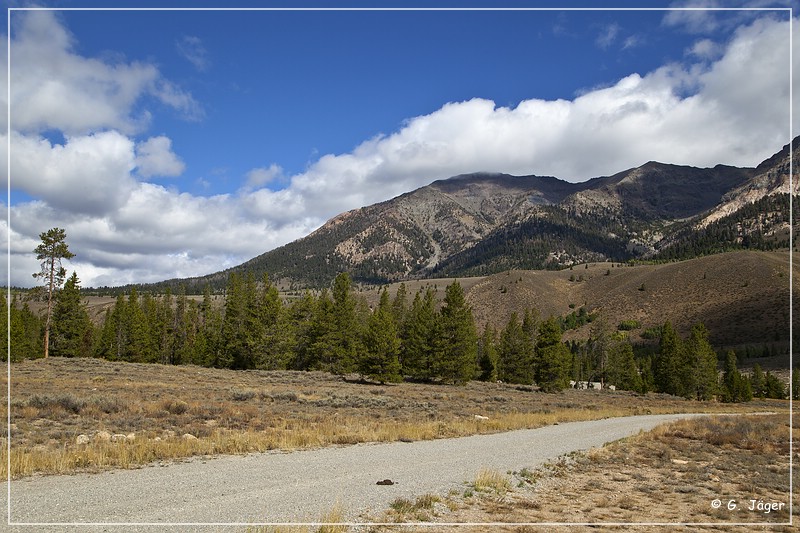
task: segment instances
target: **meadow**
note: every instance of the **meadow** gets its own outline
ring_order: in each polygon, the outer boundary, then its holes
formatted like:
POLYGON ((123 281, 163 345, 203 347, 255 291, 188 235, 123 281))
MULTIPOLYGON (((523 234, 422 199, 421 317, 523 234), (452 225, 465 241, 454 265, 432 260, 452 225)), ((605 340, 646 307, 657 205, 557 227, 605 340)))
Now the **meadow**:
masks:
POLYGON ((690 401, 661 394, 639 395, 631 392, 572 390, 546 394, 527 386, 472 381, 463 386, 416 383, 377 385, 360 382, 356 376, 337 376, 321 372, 279 371, 238 371, 198 367, 114 362, 87 358, 48 358, 11 364, 10 415, 11 456, 0 459, 3 477, 10 462, 11 477, 127 468, 194 457, 345 445, 366 442, 414 441, 537 427, 554 423, 630 415, 685 412, 750 412, 784 410, 787 402, 760 400, 742 404, 690 401))

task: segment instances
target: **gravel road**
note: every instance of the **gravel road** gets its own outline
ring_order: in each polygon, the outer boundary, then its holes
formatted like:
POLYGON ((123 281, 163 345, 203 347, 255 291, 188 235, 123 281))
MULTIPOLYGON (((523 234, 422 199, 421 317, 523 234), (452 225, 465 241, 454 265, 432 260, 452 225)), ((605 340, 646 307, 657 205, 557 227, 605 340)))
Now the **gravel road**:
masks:
POLYGON ((11 482, 11 524, 21 524, 8 531, 74 531, 87 529, 88 523, 99 523, 89 531, 149 531, 166 529, 156 524, 181 523, 180 531, 200 531, 223 530, 221 526, 211 527, 191 526, 200 523, 237 523, 229 529, 243 531, 246 523, 289 522, 315 522, 339 501, 349 521, 361 522, 366 511, 376 517, 397 497, 412 498, 430 492, 444 494, 453 487, 463 491, 464 483, 474 480, 482 466, 502 472, 534 467, 568 452, 592 448, 652 428, 661 423, 693 415, 651 415, 581 422, 489 435, 408 443, 372 444, 283 453, 270 453, 201 459, 165 466, 150 466, 135 470, 119 470, 98 474, 37 477, 11 482), (380 486, 375 483, 384 479, 395 481, 393 486, 380 486), (129 523, 124 528, 114 527, 113 523, 129 523), (66 525, 81 522, 80 527, 66 525))

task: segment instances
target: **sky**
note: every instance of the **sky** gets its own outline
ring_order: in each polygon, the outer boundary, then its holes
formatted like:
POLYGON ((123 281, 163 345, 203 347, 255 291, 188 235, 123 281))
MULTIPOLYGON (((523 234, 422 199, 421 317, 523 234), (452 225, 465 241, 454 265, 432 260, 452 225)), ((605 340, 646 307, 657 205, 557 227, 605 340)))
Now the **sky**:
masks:
MULTIPOLYGON (((208 274, 228 268, 303 236, 341 212, 376 203, 454 175, 482 171, 555 176, 573 183, 612 174, 652 161, 706 167, 721 164, 753 167, 779 150, 800 130, 790 112, 799 53, 790 53, 791 42, 800 43, 788 2, 615 2, 608 7, 665 7, 661 10, 602 9, 605 4, 524 0, 504 4, 515 7, 593 6, 594 10, 196 10, 65 10, 123 6, 118 2, 64 0, 36 4, 13 0, 1 55, 0 112, 10 129, 0 141, 0 171, 9 194, 4 201, 9 220, 0 221, 0 241, 10 254, 0 273, 13 286, 33 286, 39 266, 33 253, 41 233, 55 226, 65 229, 70 250, 77 255, 64 266, 77 272, 83 287, 115 286, 208 274), (722 6, 748 8, 733 11, 707 9, 722 6)), ((265 2, 216 3, 187 0, 171 4, 186 7, 276 7, 265 2)), ((500 7, 502 2, 454 1, 416 3, 451 8, 500 7)), ((342 5, 370 8, 390 3, 361 1, 342 5)), ((415 4, 399 1, 392 5, 411 9, 415 4)), ((166 5, 144 0, 137 7, 166 5)))

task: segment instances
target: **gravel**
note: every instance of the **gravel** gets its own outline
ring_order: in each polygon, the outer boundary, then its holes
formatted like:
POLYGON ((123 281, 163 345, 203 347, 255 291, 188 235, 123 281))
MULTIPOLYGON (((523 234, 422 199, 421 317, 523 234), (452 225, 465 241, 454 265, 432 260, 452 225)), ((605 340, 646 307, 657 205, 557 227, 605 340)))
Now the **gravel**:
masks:
POLYGON ((451 489, 463 491, 467 482, 472 482, 483 467, 503 472, 534 467, 572 451, 589 449, 654 427, 661 423, 693 415, 649 415, 572 423, 497 434, 407 443, 371 444, 282 453, 269 453, 200 459, 165 466, 153 465, 136 470, 119 470, 96 474, 33 477, 11 482, 11 524, 21 524, 9 531, 77 531, 94 522, 93 531, 145 531, 162 530, 189 531, 246 530, 247 524, 315 522, 339 503, 348 521, 363 522, 377 519, 393 500, 400 497, 411 499, 426 493, 446 494, 451 489), (393 480, 394 485, 375 485, 383 479, 393 480), (166 524, 181 524, 167 528, 166 524))

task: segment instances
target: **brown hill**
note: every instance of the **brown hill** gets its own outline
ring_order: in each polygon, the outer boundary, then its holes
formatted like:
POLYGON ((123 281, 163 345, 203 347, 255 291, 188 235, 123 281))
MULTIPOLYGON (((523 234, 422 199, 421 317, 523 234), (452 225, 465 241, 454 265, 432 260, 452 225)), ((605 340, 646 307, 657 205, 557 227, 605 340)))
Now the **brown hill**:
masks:
MULTIPOLYGON (((789 338, 789 252, 736 251, 674 263, 631 266, 607 262, 586 264, 559 271, 513 270, 485 277, 460 279, 480 330, 487 322, 501 329, 514 311, 521 313, 527 308, 537 309, 542 316, 565 316, 583 306, 615 328, 624 320, 635 320, 641 325, 630 332, 630 339, 639 341, 644 330, 670 322, 685 336, 695 322, 702 321, 710 331, 712 343, 718 347, 771 344, 787 346, 789 338)), ((441 279, 405 283, 412 297, 418 288, 434 284, 439 288, 438 295, 443 298, 444 288, 452 279, 441 279)), ((588 338, 591 325, 565 333, 565 339, 583 339, 588 338)), ((797 252, 793 260, 794 276, 800 274, 797 252)), ((368 300, 377 301, 377 291, 366 291, 368 300)), ((794 286, 795 301, 800 301, 800 288, 794 286)), ((392 295, 399 284, 393 284, 389 288, 392 295)))

